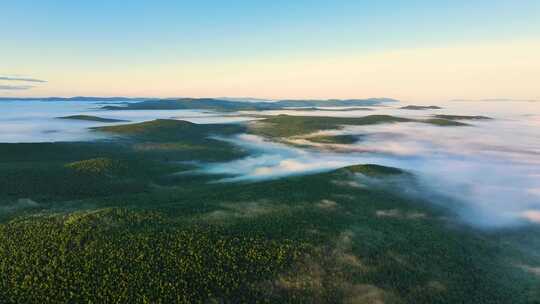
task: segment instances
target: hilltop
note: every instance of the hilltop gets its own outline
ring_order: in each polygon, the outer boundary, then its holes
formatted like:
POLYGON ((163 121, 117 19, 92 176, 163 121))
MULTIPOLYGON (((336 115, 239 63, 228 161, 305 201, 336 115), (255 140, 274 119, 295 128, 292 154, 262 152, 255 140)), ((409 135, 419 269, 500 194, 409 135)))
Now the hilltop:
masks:
POLYGON ((466 124, 452 120, 440 118, 424 119, 414 119, 399 117, 388 115, 370 115, 362 117, 340 117, 318 116, 304 116, 282 115, 278 115, 254 122, 250 125, 249 131, 254 134, 270 137, 285 137, 303 135, 325 130, 340 129, 346 125, 358 126, 365 125, 371 125, 387 123, 393 123, 414 122, 430 124, 440 126, 466 126, 466 124))
POLYGON ((58 119, 62 119, 81 120, 85 121, 102 122, 108 123, 119 122, 128 122, 125 120, 113 119, 98 117, 99 116, 83 115, 71 115, 69 116, 57 117, 58 119))
POLYGON ((436 106, 425 106, 413 105, 410 105, 406 106, 400 107, 400 109, 409 110, 435 110, 442 109, 442 107, 436 106))
POLYGON ((93 130, 112 133, 119 135, 124 135, 133 137, 142 138, 153 141, 174 140, 184 140, 188 139, 195 140, 199 140, 212 135, 230 135, 239 133, 244 130, 244 126, 233 124, 198 124, 182 120, 164 119, 158 119, 139 123, 100 127, 93 128, 93 130))

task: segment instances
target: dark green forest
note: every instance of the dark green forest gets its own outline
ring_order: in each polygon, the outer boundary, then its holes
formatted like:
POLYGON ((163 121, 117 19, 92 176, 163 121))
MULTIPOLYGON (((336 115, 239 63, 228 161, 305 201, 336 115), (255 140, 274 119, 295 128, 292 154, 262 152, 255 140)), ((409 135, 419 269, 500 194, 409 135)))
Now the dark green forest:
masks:
MULTIPOLYGON (((540 280, 529 270, 540 266, 540 258, 530 252, 538 245, 539 228, 526 226, 504 231, 486 231, 465 226, 450 209, 426 200, 404 195, 394 185, 399 182, 416 183, 415 175, 395 168, 363 164, 315 174, 291 176, 273 180, 242 182, 216 182, 225 176, 202 174, 196 170, 201 164, 239 159, 248 156, 249 152, 212 136, 230 136, 247 132, 271 136, 287 136, 334 128, 344 122, 321 119, 278 117, 262 122, 277 125, 273 130, 233 124, 200 125, 182 121, 164 120, 94 129, 113 135, 110 139, 92 142, 69 142, 0 145, 0 303, 450 303, 540 303, 540 280)), ((338 139, 345 144, 354 140, 347 137, 338 139)), ((379 124, 381 117, 368 119, 379 124)), ((325 143, 334 139, 319 138, 325 143)))

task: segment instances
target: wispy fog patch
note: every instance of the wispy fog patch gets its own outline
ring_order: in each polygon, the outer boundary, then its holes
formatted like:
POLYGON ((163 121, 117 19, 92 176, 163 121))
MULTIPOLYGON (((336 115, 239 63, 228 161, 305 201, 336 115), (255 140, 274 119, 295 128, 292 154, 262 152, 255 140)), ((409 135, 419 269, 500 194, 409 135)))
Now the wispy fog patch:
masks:
MULTIPOLYGON (((270 142, 253 136, 240 136, 229 141, 250 149, 255 153, 248 158, 228 163, 208 166, 204 170, 211 173, 228 173, 236 176, 228 180, 257 180, 282 177, 287 175, 320 172, 350 165, 370 163, 401 168, 415 174, 414 183, 403 179, 392 179, 392 187, 414 198, 425 200, 450 208, 465 222, 477 227, 492 228, 505 227, 529 223, 534 224, 539 223, 537 211, 540 207, 540 115, 540 105, 528 103, 527 107, 499 104, 492 106, 487 103, 480 104, 460 103, 459 110, 453 105, 445 105, 443 110, 437 110, 441 114, 483 115, 496 118, 488 121, 472 121, 469 127, 443 127, 414 123, 388 124, 348 127, 342 130, 327 131, 318 134, 335 135, 359 135, 360 140, 355 144, 337 145, 325 150, 315 144, 308 149, 270 142)), ((372 187, 377 185, 372 181, 367 183, 365 179, 354 181, 334 181, 349 187, 372 187)))
POLYGON ((201 216, 201 219, 206 221, 223 222, 229 221, 237 219, 253 218, 266 215, 277 212, 282 212, 291 209, 290 206, 272 203, 268 201, 261 200, 259 201, 237 202, 229 202, 220 204, 220 209, 212 211, 201 216))
POLYGON ((427 200, 454 209, 466 223, 484 227, 502 227, 523 222, 522 212, 540 207, 537 190, 540 186, 540 180, 529 178, 540 171, 536 158, 517 158, 514 154, 523 152, 489 153, 482 150, 475 154, 474 145, 444 149, 437 141, 445 142, 441 135, 433 134, 434 140, 429 141, 422 135, 416 141, 413 134, 402 135, 403 141, 396 141, 396 136, 377 136, 357 145, 365 145, 361 152, 336 153, 307 150, 267 141, 259 137, 251 135, 243 135, 227 140, 254 151, 252 156, 226 163, 208 165, 202 169, 205 173, 228 174, 235 176, 223 181, 252 181, 277 178, 290 175, 322 172, 356 164, 371 163, 402 168, 416 174, 414 185, 408 178, 372 179, 365 177, 356 181, 342 180, 333 182, 349 187, 383 187, 399 189, 400 193, 427 200))
POLYGON ((522 217, 532 222, 540 224, 540 210, 528 210, 522 213, 522 217))
POLYGON ((376 216, 382 218, 388 218, 407 219, 421 219, 426 217, 426 213, 416 212, 404 212, 398 209, 391 209, 389 210, 377 210, 376 212, 376 216))
POLYGON ((540 267, 536 267, 528 265, 519 265, 517 266, 526 272, 527 272, 540 277, 540 267))
POLYGON ((339 153, 328 153, 304 150, 299 148, 291 147, 284 144, 268 141, 259 136, 251 135, 240 135, 232 138, 222 139, 240 146, 244 147, 252 152, 252 156, 226 163, 208 165, 201 170, 204 172, 214 174, 228 174, 236 176, 223 181, 243 181, 272 179, 290 175, 326 171, 354 164, 358 162, 358 158, 354 157, 350 157, 339 153))
POLYGON ((316 204, 316 206, 322 209, 327 210, 333 210, 337 208, 338 207, 338 203, 332 200, 324 199, 316 204))
POLYGON ((367 186, 355 180, 333 180, 332 183, 336 184, 336 185, 344 187, 359 188, 364 188, 367 186))
POLYGON ((25 209, 35 208, 39 207, 39 204, 31 199, 27 198, 21 198, 17 200, 17 201, 3 205, 0 206, 0 213, 9 213, 19 211, 25 209))

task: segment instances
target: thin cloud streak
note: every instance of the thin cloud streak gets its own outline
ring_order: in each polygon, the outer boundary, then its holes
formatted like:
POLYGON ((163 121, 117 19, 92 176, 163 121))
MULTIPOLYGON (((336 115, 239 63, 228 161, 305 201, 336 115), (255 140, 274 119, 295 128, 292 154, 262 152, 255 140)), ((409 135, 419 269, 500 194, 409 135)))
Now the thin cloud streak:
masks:
POLYGON ((5 81, 14 81, 27 82, 42 83, 46 83, 47 81, 45 80, 33 78, 26 77, 10 76, 0 76, 0 80, 5 81))
POLYGON ((33 86, 23 85, 0 85, 0 90, 28 90, 33 88, 33 86))

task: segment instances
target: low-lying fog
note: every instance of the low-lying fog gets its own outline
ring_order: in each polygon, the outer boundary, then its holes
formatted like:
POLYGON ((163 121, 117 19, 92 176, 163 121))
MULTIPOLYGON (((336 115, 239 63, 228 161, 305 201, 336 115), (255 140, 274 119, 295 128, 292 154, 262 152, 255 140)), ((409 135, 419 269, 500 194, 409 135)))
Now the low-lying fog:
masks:
POLYGON ((98 109, 105 104, 85 101, 0 101, 0 142, 45 142, 90 140, 104 138, 103 134, 89 131, 87 128, 106 125, 123 124, 127 122, 113 123, 106 123, 76 120, 56 119, 60 117, 81 114, 113 119, 126 120, 130 122, 139 122, 162 118, 170 118, 186 120, 196 123, 220 123, 239 122, 254 119, 250 117, 224 115, 194 110, 133 110, 129 111, 105 110, 98 109))
MULTIPOLYGON (((404 117, 426 117, 433 114, 480 115, 491 117, 495 120, 477 121, 463 121, 472 124, 466 127, 440 127, 426 124, 412 123, 385 124, 373 126, 349 127, 339 131, 328 131, 321 134, 346 134, 359 135, 359 142, 350 145, 316 146, 309 148, 298 148, 283 144, 266 141, 250 134, 224 139, 245 147, 254 153, 248 158, 226 163, 204 165, 201 170, 210 173, 231 174, 229 181, 239 180, 246 181, 276 178, 293 174, 324 171, 355 164, 372 163, 403 168, 416 174, 418 182, 414 185, 394 180, 392 186, 397 191, 425 197, 436 203, 451 204, 464 221, 482 227, 503 227, 526 223, 540 223, 540 103, 526 102, 449 102, 444 104, 436 103, 444 109, 436 110, 404 110, 398 108, 406 104, 389 104, 385 106, 372 107, 372 111, 359 110, 347 111, 300 111, 296 110, 276 111, 265 111, 264 114, 273 114, 337 116, 362 116, 374 114, 387 114, 404 117)), ((243 122, 254 118, 242 116, 243 113, 224 114, 185 110, 169 111, 98 111, 99 104, 84 102, 54 102, 18 101, 0 103, 0 142, 31 142, 89 140, 99 138, 100 134, 88 132, 87 127, 106 125, 101 123, 54 119, 55 117, 78 114, 93 115, 106 118, 122 119, 137 122, 159 118, 172 118, 188 120, 196 123, 231 122, 243 122)))
MULTIPOLYGON (((423 117, 434 114, 473 115, 482 115, 495 118, 487 121, 476 120, 466 121, 472 126, 462 127, 442 127, 417 123, 382 124, 374 126, 348 127, 343 130, 319 132, 326 135, 337 135, 346 134, 359 135, 359 142, 349 145, 316 145, 314 149, 302 149, 269 142, 254 136, 239 136, 232 141, 254 151, 255 155, 246 159, 206 167, 207 172, 237 174, 232 180, 250 180, 265 179, 307 172, 322 171, 360 163, 371 163, 402 168, 415 173, 418 181, 413 185, 406 181, 399 183, 394 180, 392 186, 397 191, 423 197, 435 203, 453 204, 453 209, 468 223, 483 227, 500 227, 524 223, 540 223, 540 104, 527 102, 498 103, 478 102, 454 102, 443 105, 444 109, 423 111, 403 110, 396 107, 376 107, 374 111, 271 111, 275 114, 338 116, 363 116, 369 114, 385 114, 410 117, 423 117)), ((306 144, 304 140, 296 140, 300 144, 306 144)))

